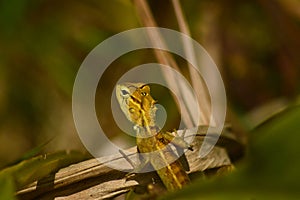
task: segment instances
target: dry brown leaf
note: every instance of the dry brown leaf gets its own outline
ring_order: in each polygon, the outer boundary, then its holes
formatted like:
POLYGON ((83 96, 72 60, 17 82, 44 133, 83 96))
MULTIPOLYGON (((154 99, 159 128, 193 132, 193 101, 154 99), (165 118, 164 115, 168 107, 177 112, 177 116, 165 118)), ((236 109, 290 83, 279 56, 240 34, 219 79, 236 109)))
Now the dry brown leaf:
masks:
MULTIPOLYGON (((129 180, 126 179, 126 172, 122 172, 108 167, 104 163, 111 162, 116 162, 126 168, 130 169, 130 165, 121 154, 117 154, 107 157, 103 157, 98 160, 96 159, 92 159, 75 164, 60 170, 54 175, 51 176, 46 179, 34 183, 19 191, 17 196, 21 199, 47 199, 51 198, 60 199, 105 199, 117 196, 128 191, 134 187, 149 183, 153 177, 157 177, 156 173, 154 172, 143 174, 138 174, 129 180), (102 163, 99 162, 100 159, 102 163)), ((189 138, 194 137, 192 144, 195 151, 187 151, 186 154, 191 170, 187 173, 192 173, 201 172, 205 170, 230 165, 231 163, 227 150, 227 146, 232 148, 234 146, 240 153, 242 150, 242 146, 232 138, 232 134, 228 131, 224 131, 222 136, 217 144, 208 155, 203 158, 199 158, 199 149, 206 134, 207 127, 203 126, 196 129, 189 129, 185 131, 185 139, 191 139, 189 138)), ((136 153, 136 146, 125 151, 127 152, 131 152, 130 156, 136 153)), ((208 137, 216 137, 215 133, 207 133, 208 137)), ((176 131, 180 135, 183 131, 176 131)), ((233 152, 228 148, 229 152, 233 152)))

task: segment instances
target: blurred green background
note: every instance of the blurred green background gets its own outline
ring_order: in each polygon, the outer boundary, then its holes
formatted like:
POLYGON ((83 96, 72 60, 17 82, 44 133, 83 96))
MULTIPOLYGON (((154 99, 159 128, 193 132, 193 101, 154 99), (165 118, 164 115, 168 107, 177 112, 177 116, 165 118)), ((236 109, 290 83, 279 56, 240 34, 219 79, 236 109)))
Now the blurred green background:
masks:
MULTIPOLYGON (((19 159, 25 152, 49 140, 54 139, 45 147, 44 152, 54 152, 58 150, 75 149, 85 151, 76 132, 72 116, 72 89, 76 74, 83 60, 92 49, 102 41, 110 36, 123 31, 141 26, 139 18, 131 1, 125 0, 100 1, 92 0, 81 1, 33 0, 22 1, 12 0, 1 0, 0 5, 0 130, 0 168, 19 159)), ((181 2, 190 28, 192 37, 202 44, 211 55, 220 69, 225 84, 233 122, 238 122, 246 130, 252 127, 262 118, 258 108, 266 104, 270 106, 269 110, 273 111, 287 105, 299 96, 300 38, 300 2, 296 0, 255 1, 221 0, 212 1, 204 0, 186 0, 181 2)), ((131 53, 121 58, 108 69, 99 84, 98 93, 101 103, 97 107, 100 122, 104 129, 108 129, 112 137, 120 133, 120 129, 116 127, 109 109, 111 93, 115 83, 122 74, 134 66, 140 64, 155 60, 152 52, 146 50, 141 52, 131 53)), ((156 1, 149 1, 154 16, 159 26, 178 30, 176 18, 170 1, 156 1)), ((159 94, 155 98, 160 99, 159 94)))

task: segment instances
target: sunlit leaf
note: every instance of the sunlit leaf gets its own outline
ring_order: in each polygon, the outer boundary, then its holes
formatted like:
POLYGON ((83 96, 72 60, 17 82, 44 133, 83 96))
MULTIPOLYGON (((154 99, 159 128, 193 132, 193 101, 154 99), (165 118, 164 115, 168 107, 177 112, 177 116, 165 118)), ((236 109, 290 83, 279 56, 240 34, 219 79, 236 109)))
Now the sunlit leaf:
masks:
POLYGON ((299 174, 300 164, 299 156, 300 152, 299 144, 300 138, 300 106, 291 108, 287 111, 282 113, 275 119, 265 124, 258 129, 253 131, 252 140, 249 151, 249 155, 242 167, 236 171, 224 177, 216 178, 212 180, 200 180, 181 191, 164 197, 163 199, 251 199, 299 199, 300 195, 299 186, 300 172, 299 174))

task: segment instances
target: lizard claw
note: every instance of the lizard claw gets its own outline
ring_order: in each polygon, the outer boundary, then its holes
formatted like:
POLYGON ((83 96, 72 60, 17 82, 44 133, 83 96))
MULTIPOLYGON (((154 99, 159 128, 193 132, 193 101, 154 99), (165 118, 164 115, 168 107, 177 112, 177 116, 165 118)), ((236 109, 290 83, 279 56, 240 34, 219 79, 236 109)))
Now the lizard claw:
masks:
POLYGON ((137 174, 133 171, 128 173, 125 175, 125 181, 127 181, 133 179, 136 175, 137 174))

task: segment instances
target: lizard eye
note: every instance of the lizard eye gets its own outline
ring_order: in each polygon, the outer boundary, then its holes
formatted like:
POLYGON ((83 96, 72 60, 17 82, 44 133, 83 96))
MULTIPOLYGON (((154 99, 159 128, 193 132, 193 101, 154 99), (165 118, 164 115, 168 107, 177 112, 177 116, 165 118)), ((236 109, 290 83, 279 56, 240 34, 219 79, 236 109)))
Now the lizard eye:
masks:
POLYGON ((148 94, 145 92, 141 92, 142 97, 143 96, 146 96, 148 94))
POLYGON ((125 96, 129 94, 129 92, 127 90, 123 89, 122 88, 121 92, 123 96, 125 96))

